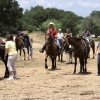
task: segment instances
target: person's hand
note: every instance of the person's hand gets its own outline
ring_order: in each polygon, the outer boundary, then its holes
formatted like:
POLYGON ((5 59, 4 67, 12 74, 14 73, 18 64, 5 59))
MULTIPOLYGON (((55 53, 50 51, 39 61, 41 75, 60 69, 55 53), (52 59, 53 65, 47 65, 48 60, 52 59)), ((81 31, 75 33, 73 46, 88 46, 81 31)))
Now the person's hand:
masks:
POLYGON ((50 29, 50 32, 52 32, 52 29, 50 29))
POLYGON ((95 51, 94 56, 97 56, 97 53, 95 51))

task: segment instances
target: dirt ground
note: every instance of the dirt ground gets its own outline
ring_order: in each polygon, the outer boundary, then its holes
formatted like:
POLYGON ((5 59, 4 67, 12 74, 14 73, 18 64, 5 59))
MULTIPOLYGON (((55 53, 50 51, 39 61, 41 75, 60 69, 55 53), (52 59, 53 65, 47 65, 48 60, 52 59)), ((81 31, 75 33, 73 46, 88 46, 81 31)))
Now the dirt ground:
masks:
POLYGON ((53 71, 49 70, 51 69, 51 62, 49 58, 48 60, 48 64, 49 68, 47 69, 45 69, 44 65, 45 57, 45 53, 39 53, 39 50, 42 46, 42 44, 44 40, 43 35, 29 34, 31 38, 35 39, 34 40, 33 59, 24 61, 23 58, 21 61, 19 55, 16 63, 17 71, 19 79, 17 80, 8 81, 8 80, 3 78, 4 73, 5 69, 3 62, 0 61, 0 100, 100 100, 100 76, 97 76, 97 66, 96 62, 97 62, 96 58, 94 59, 92 59, 92 49, 91 52, 91 58, 88 59, 87 69, 88 73, 89 74, 79 74, 79 62, 78 62, 76 74, 73 74, 74 66, 74 64, 66 64, 66 55, 64 52, 64 56, 63 58, 64 62, 57 62, 57 70, 53 71))

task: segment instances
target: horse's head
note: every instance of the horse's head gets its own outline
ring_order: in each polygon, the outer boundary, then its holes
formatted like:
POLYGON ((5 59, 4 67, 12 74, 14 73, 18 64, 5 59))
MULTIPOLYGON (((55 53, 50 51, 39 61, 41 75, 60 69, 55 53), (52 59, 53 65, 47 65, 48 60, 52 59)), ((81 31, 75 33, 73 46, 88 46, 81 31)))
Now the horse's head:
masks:
POLYGON ((45 40, 46 38, 46 41, 49 45, 52 41, 53 43, 53 39, 51 35, 49 34, 47 34, 45 40))

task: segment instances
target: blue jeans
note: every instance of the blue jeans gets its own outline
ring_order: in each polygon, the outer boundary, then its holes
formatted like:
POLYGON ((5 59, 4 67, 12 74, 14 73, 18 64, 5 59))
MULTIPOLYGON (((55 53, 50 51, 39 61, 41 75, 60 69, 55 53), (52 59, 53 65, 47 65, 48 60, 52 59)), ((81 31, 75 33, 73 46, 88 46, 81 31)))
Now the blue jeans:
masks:
POLYGON ((98 74, 100 74, 100 53, 98 53, 97 62, 98 74))
MULTIPOLYGON (((59 48, 61 48, 61 46, 58 40, 59 39, 54 39, 54 40, 59 48)), ((46 46, 46 41, 45 43, 44 41, 42 49, 43 48, 46 46)))

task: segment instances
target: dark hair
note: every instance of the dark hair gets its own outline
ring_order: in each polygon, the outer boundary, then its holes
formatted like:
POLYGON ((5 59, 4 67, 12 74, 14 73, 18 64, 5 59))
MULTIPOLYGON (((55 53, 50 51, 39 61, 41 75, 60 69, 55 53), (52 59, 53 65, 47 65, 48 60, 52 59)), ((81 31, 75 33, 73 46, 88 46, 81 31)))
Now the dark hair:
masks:
POLYGON ((13 41, 13 35, 12 34, 8 34, 6 35, 7 41, 11 41, 9 40, 13 41))

